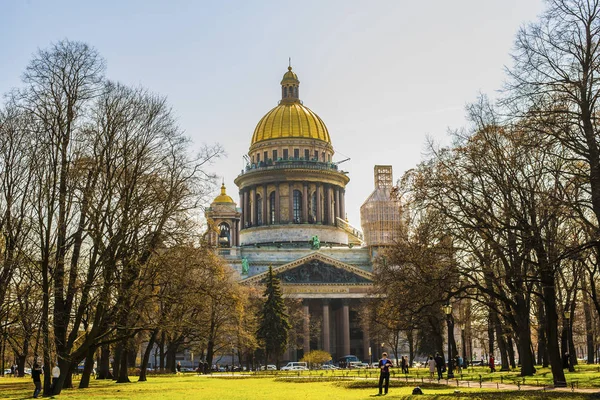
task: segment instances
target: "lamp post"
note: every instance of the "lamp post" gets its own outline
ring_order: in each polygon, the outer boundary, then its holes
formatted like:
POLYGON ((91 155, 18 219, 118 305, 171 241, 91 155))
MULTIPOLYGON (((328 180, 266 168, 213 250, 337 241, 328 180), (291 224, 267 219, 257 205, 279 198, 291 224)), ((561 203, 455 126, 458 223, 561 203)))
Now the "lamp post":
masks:
POLYGON ((465 334, 465 324, 464 322, 460 324, 461 332, 462 352, 463 365, 466 365, 467 355, 467 346, 465 334))
POLYGON ((443 306, 443 310, 447 317, 448 331, 448 365, 447 378, 450 379, 454 378, 453 367, 453 363, 452 348, 451 344, 453 337, 453 325, 451 315, 452 317, 452 306, 448 303, 447 305, 443 306))
POLYGON ((572 362, 571 361, 570 348, 569 350, 570 344, 570 328, 569 321, 570 323, 571 313, 568 311, 564 311, 563 316, 564 316, 567 334, 566 341, 566 348, 568 367, 569 372, 574 372, 574 367, 572 362))

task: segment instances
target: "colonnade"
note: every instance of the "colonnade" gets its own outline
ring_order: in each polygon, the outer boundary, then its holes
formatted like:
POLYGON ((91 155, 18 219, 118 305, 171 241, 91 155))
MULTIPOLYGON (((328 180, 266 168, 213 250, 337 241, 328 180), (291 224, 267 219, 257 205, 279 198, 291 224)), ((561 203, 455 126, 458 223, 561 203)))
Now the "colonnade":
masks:
POLYGON ((308 223, 328 225, 336 225, 336 218, 345 218, 345 190, 342 186, 324 183, 315 183, 315 190, 310 191, 308 182, 286 182, 273 182, 275 188, 268 192, 268 184, 251 185, 240 190, 241 229, 257 226, 268 225, 275 225, 285 223, 308 223), (288 212, 286 216, 281 216, 281 185, 288 185, 288 212), (299 218, 294 218, 294 199, 293 193, 297 188, 298 184, 301 184, 301 204, 299 218), (312 195, 316 193, 316 210, 311 210, 312 195), (274 193, 274 207, 270 204, 272 199, 271 193, 274 193), (259 196, 261 200, 259 208, 259 196))
MULTIPOLYGON (((349 354, 358 353, 361 349, 360 354, 354 354, 365 360, 369 360, 368 348, 370 344, 370 336, 367 327, 360 327, 362 334, 362 343, 357 343, 356 338, 351 338, 351 299, 342 299, 340 304, 339 300, 332 309, 332 299, 322 298, 324 299, 305 299, 302 304, 303 316, 302 346, 304 354, 316 348, 311 347, 310 324, 311 318, 317 318, 322 321, 321 332, 318 348, 329 353, 338 358, 349 354), (311 307, 314 315, 311 314, 311 307)), ((287 355, 289 360, 295 360, 293 349, 287 355)))

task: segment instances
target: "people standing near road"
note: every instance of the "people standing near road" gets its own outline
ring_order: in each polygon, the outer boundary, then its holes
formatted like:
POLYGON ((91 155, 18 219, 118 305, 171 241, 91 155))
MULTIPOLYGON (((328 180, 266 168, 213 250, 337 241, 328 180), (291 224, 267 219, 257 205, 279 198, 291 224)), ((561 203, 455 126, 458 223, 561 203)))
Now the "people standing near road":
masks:
POLYGON ((60 369, 58 365, 58 361, 57 361, 54 366, 51 373, 52 373, 52 381, 51 386, 53 392, 55 388, 60 376, 60 369))
POLYGON ((42 369, 40 367, 37 363, 34 363, 31 373, 32 379, 34 383, 35 389, 34 388, 33 398, 37 398, 42 389, 41 380, 42 369))
POLYGON ((495 359, 493 355, 490 355, 489 362, 490 371, 491 373, 495 372, 495 359))
POLYGON ((433 379, 436 367, 436 362, 433 357, 433 356, 430 355, 429 357, 428 364, 430 375, 430 379, 433 379))
POLYGON ((379 360, 380 375, 379 382, 379 395, 382 395, 382 390, 384 386, 384 396, 388 394, 389 381, 390 377, 390 372, 389 368, 393 366, 392 361, 387 358, 388 354, 384 352, 381 360, 379 360), (385 387, 384 383, 385 381, 385 387))
POLYGON ((438 377, 438 381, 442 379, 442 371, 445 366, 444 364, 445 364, 444 360, 440 355, 439 353, 436 353, 435 360, 438 377))
POLYGON ((407 357, 403 355, 401 361, 402 373, 407 374, 409 373, 408 362, 407 357))

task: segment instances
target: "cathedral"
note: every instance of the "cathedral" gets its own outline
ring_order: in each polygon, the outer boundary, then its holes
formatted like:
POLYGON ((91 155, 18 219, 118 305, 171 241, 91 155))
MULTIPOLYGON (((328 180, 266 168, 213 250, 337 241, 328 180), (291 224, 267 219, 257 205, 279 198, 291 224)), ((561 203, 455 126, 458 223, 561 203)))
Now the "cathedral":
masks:
POLYGON ((234 180, 239 192, 239 204, 227 194, 225 183, 205 214, 209 225, 208 239, 226 261, 238 274, 242 284, 260 284, 270 265, 281 281, 284 297, 302 299, 303 331, 301 343, 293 343, 283 357, 283 361, 297 361, 308 351, 318 349, 331 353, 334 361, 346 355, 354 355, 366 361, 371 358, 372 336, 357 316, 361 301, 370 295, 372 284, 373 259, 378 249, 391 244, 400 221, 400 208, 398 202, 392 199, 392 166, 375 166, 375 190, 361 208, 361 218, 366 235, 346 221, 345 195, 350 176, 334 160, 335 153, 329 131, 321 118, 300 101, 300 80, 290 65, 281 80, 281 100, 259 120, 251 139, 244 170, 234 180), (318 322, 319 335, 310 334, 311 322, 318 322))

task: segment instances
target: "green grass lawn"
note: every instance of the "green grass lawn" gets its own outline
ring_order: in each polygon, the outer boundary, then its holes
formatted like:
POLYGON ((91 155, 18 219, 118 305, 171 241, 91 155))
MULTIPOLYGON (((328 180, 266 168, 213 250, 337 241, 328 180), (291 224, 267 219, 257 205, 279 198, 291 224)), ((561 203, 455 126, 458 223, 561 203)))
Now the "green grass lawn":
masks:
MULTIPOLYGON (((285 377, 281 374, 261 377, 234 377, 228 376, 200 377, 193 374, 177 376, 150 376, 148 382, 134 382, 137 377, 132 377, 132 384, 117 384, 111 381, 92 381, 89 389, 75 389, 65 390, 56 398, 65 399, 165 399, 225 399, 229 400, 248 399, 267 399, 280 400, 300 399, 315 400, 342 399, 347 400, 372 398, 377 393, 376 380, 357 379, 345 380, 340 377, 329 378, 318 376, 308 379, 304 378, 298 379, 297 375, 285 377)), ((478 388, 460 388, 461 393, 455 393, 456 388, 428 384, 422 385, 425 396, 410 396, 414 383, 407 384, 400 381, 393 381, 387 398, 398 399, 483 399, 565 399, 586 400, 600 397, 568 393, 514 392, 482 391, 478 388)), ((19 399, 30 398, 33 391, 33 384, 29 378, 0 378, 0 399, 19 399)))

